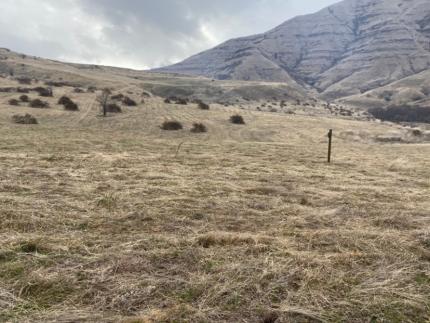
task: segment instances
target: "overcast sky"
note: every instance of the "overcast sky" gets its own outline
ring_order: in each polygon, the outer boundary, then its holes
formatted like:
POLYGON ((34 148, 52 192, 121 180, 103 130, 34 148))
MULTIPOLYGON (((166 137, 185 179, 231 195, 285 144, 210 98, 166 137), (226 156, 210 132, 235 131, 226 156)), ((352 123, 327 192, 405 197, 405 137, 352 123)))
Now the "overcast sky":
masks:
POLYGON ((32 55, 72 62, 99 64, 144 69, 162 66, 174 63, 233 37, 245 36, 266 31, 295 16, 314 12, 339 0, 0 0, 0 46, 16 51, 32 55))

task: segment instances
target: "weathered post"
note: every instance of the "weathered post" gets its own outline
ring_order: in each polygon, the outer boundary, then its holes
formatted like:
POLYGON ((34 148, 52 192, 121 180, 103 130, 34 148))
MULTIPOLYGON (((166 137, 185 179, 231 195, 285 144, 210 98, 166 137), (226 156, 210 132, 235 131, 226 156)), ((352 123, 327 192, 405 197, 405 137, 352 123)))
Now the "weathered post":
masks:
POLYGON ((333 131, 334 130, 330 129, 328 135, 329 140, 328 151, 328 163, 331 163, 332 144, 333 131))

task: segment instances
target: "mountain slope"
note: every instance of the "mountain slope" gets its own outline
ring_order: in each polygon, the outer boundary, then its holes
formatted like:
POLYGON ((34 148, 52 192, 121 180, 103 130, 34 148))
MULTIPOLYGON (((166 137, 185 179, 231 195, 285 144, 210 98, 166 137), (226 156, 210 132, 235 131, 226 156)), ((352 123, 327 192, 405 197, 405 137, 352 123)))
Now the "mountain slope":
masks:
POLYGON ((311 15, 302 16, 292 19, 264 34, 230 40, 208 51, 198 54, 175 65, 159 69, 157 71, 199 75, 220 79, 257 80, 291 82, 314 87, 326 98, 337 98, 361 93, 390 83, 430 68, 430 0, 346 0, 311 15))

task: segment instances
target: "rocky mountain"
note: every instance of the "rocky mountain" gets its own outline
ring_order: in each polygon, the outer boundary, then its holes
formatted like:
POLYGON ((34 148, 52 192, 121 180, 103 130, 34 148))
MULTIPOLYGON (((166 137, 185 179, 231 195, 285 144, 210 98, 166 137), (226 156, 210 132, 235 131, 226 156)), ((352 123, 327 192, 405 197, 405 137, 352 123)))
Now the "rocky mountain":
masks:
POLYGON ((326 99, 333 99, 361 94, 392 83, 407 77, 412 77, 430 68, 430 0, 346 0, 322 10, 314 14, 296 17, 263 34, 230 40, 212 49, 191 57, 180 63, 156 70, 163 72, 170 72, 193 75, 200 75, 216 79, 254 80, 285 82, 315 89, 326 99))

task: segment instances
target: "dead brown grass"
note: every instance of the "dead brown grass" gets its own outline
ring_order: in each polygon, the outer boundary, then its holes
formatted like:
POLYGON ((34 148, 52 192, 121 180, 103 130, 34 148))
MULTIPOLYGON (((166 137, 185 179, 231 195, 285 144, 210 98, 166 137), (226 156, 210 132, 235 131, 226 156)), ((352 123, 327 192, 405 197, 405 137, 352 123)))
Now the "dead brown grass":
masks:
POLYGON ((42 122, 36 127, 18 127, 9 121, 16 108, 6 106, 8 94, 1 97, 0 146, 0 321, 13 322, 289 322, 427 322, 430 314, 430 200, 430 146, 425 144, 384 143, 362 139, 350 140, 337 134, 364 130, 371 138, 401 128, 391 125, 327 118, 255 112, 213 104, 208 112, 191 106, 166 105, 160 97, 148 98, 145 104, 107 118, 100 118, 95 93, 74 94, 72 88, 63 87, 57 97, 47 99, 52 109, 19 108, 24 112, 30 111, 42 122), (212 129, 206 136, 197 136, 188 131, 164 132, 158 126, 166 119, 180 120, 188 130, 194 122, 203 121, 212 129), (54 104, 63 94, 71 95, 82 108, 72 115, 54 104), (326 165, 326 132, 335 129, 334 164, 326 165), (238 112, 246 118, 247 127, 238 127, 230 123, 228 117, 238 112))

